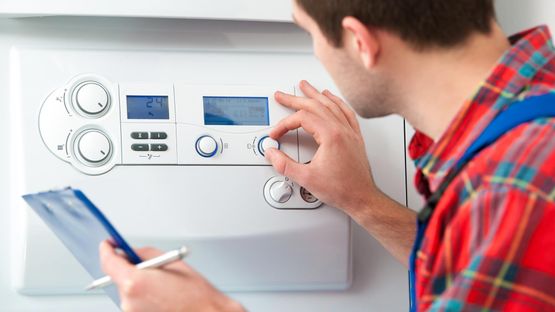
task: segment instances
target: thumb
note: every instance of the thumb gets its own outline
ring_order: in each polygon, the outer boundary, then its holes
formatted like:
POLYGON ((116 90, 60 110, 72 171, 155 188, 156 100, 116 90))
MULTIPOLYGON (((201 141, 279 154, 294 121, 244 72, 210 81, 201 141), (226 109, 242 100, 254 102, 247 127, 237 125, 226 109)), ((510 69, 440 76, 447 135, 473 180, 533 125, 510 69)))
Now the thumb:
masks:
POLYGON ((307 172, 308 168, 304 165, 299 163, 291 158, 286 154, 281 151, 274 148, 270 148, 272 149, 267 150, 265 155, 266 159, 270 162, 276 171, 280 174, 289 178, 302 185, 306 183, 305 178, 306 180, 307 172))

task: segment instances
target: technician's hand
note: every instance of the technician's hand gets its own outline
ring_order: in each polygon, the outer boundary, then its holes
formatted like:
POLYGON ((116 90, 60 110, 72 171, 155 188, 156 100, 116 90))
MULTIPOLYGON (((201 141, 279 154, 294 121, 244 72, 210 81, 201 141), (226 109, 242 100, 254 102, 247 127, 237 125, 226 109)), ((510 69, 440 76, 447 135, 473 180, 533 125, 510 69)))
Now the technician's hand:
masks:
POLYGON ((279 92, 275 94, 276 101, 285 106, 297 110, 297 112, 278 123, 270 134, 271 138, 278 139, 289 131, 302 128, 314 137, 319 147, 310 164, 300 164, 295 161, 279 150, 273 149, 266 152, 266 157, 272 164, 277 172, 290 178, 304 187, 324 202, 330 205, 344 210, 350 214, 355 210, 363 206, 364 199, 379 191, 373 181, 359 124, 353 111, 339 98, 326 90, 321 93, 306 81, 301 81, 300 88, 307 97, 299 97, 279 92))
MULTIPOLYGON (((111 277, 119 289, 122 310, 128 312, 136 312, 143 311, 147 312, 186 311, 244 311, 240 304, 234 301, 217 290, 205 279, 182 261, 166 265, 163 269, 156 269, 138 270, 122 256, 116 253, 113 247, 107 242, 103 242, 100 247, 100 253, 103 271, 111 277)), ((147 260, 163 254, 155 249, 145 248, 137 251, 141 258, 147 260)))

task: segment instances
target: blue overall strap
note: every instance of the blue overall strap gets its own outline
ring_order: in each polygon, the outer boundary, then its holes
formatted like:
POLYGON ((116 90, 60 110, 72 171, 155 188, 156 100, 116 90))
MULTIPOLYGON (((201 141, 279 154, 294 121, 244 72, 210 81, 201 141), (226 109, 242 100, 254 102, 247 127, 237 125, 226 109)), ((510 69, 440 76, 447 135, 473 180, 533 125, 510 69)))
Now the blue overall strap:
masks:
POLYGON ((425 222, 429 219, 435 207, 452 181, 454 180, 466 165, 481 151, 493 143, 507 132, 521 125, 537 119, 544 118, 555 117, 555 93, 548 93, 548 94, 529 98, 520 102, 516 102, 503 111, 499 113, 475 141, 471 145, 444 179, 436 191, 430 197, 424 209, 420 212, 418 217, 420 221, 425 222))
POLYGON ((530 98, 512 105, 504 111, 500 113, 471 146, 459 161, 457 166, 463 166, 467 163, 477 154, 486 147, 492 144, 499 138, 512 129, 520 125, 542 118, 555 117, 555 93, 549 93, 549 94, 530 98))
POLYGON ((489 146, 509 131, 523 124, 542 118, 555 118, 555 93, 550 93, 542 96, 531 97, 523 101, 515 103, 510 106, 505 110, 499 113, 475 141, 471 145, 459 160, 455 166, 444 179, 436 191, 430 197, 426 205, 418 215, 418 223, 417 234, 410 258, 409 271, 410 311, 417 311, 416 285, 415 274, 417 253, 421 246, 428 222, 439 201, 451 183, 474 157, 484 149, 489 146))

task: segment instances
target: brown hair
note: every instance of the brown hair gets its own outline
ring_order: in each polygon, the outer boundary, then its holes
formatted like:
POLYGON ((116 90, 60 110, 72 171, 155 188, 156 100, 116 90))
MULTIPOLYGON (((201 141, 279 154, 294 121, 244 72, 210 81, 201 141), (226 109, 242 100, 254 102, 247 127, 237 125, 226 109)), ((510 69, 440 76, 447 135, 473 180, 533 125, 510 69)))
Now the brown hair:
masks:
POLYGON ((296 0, 301 8, 316 21, 323 33, 334 46, 338 47, 342 45, 342 39, 343 29, 341 24, 344 17, 351 16, 356 18, 369 27, 381 28, 392 32, 398 35, 405 41, 420 50, 433 47, 451 47, 463 43, 472 33, 477 32, 486 34, 491 32, 491 22, 495 17, 494 0, 296 0))

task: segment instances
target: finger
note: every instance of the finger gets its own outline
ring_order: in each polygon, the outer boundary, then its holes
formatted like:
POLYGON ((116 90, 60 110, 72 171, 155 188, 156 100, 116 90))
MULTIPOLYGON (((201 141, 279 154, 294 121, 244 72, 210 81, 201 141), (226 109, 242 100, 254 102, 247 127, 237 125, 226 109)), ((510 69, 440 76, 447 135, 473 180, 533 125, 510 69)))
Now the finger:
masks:
POLYGON ((316 115, 320 116, 325 119, 336 118, 330 110, 324 105, 323 105, 314 99, 298 96, 293 95, 278 91, 275 94, 275 98, 277 102, 285 106, 293 109, 299 111, 304 110, 312 113, 316 115))
POLYGON ((308 165, 301 164, 297 162, 281 151, 274 148, 270 148, 272 149, 267 150, 265 156, 266 158, 272 165, 277 172, 282 175, 290 178, 294 181, 302 185, 306 184, 309 170, 310 170, 308 165))
POLYGON ((126 281, 135 269, 133 265, 126 260, 123 256, 117 254, 113 246, 108 243, 107 241, 103 241, 100 245, 99 250, 101 262, 101 266, 104 273, 110 276, 116 285, 120 285, 126 281))
POLYGON ((325 90, 321 93, 324 95, 334 102, 341 110, 352 128, 357 131, 360 131, 360 125, 356 116, 355 112, 340 98, 332 93, 328 90, 325 90))
POLYGON ((321 93, 313 86, 306 80, 302 80, 299 85, 302 92, 308 97, 316 100, 327 108, 338 120, 344 124, 350 124, 346 117, 344 113, 338 105, 328 97, 321 93))
POLYGON ((145 247, 141 248, 135 249, 135 251, 140 258, 144 260, 148 260, 163 255, 163 252, 157 249, 149 247, 145 247))
POLYGON ((306 132, 312 135, 316 141, 316 142, 320 144, 320 133, 326 132, 326 123, 320 118, 319 118, 313 114, 306 111, 299 111, 289 116, 280 121, 269 133, 270 137, 277 140, 278 139, 288 132, 299 128, 303 128, 306 132))

